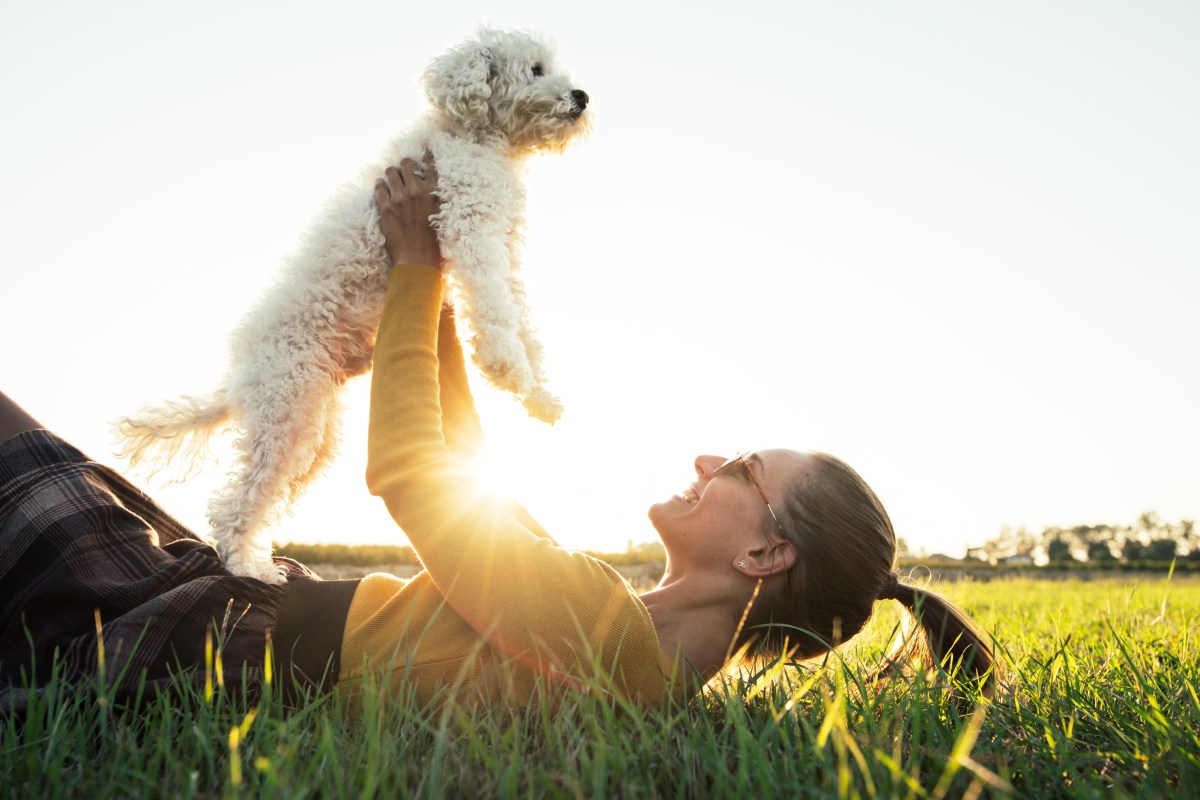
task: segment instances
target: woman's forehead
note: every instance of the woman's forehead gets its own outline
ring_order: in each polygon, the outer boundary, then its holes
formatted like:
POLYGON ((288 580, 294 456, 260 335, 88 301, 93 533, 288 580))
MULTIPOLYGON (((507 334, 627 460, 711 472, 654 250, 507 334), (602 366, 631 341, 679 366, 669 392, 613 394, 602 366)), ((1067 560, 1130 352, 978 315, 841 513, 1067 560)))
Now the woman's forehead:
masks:
POLYGON ((777 480, 784 482, 789 482, 805 473, 811 468, 813 461, 811 454, 789 449, 767 449, 753 452, 749 459, 757 462, 760 467, 763 477, 773 482, 777 480))

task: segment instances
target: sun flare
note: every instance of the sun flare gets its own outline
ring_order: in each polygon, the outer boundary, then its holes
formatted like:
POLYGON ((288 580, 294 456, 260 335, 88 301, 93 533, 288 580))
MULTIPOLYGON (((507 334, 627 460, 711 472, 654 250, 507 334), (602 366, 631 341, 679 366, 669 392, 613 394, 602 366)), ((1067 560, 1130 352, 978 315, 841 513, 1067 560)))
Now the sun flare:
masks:
POLYGON ((470 461, 472 475, 480 488, 493 495, 503 498, 521 498, 522 470, 510 459, 505 459, 499 451, 486 447, 470 461))

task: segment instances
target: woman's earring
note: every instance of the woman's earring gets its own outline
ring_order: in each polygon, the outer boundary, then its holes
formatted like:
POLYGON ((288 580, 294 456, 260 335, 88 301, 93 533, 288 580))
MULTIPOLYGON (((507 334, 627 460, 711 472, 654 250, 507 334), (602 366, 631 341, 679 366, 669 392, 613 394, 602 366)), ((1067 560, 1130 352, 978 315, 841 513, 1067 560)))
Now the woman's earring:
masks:
POLYGON ((741 559, 738 563, 738 564, 740 568, 745 568, 746 566, 746 561, 741 559))

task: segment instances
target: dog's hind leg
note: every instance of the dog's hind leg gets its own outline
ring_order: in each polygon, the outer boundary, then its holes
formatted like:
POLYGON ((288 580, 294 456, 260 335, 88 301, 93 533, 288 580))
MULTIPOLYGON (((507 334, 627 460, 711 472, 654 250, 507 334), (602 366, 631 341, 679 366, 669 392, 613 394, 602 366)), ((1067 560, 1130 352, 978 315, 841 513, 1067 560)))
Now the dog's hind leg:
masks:
POLYGON ((209 503, 211 534, 222 561, 231 573, 280 584, 285 579, 283 570, 270 560, 271 544, 267 531, 280 515, 285 501, 299 493, 306 479, 314 474, 314 466, 324 459, 323 439, 329 428, 324 399, 337 388, 330 386, 330 377, 316 369, 310 369, 299 385, 276 393, 274 402, 248 403, 244 421, 245 431, 233 444, 238 452, 234 471, 226 485, 209 503))
POLYGON ((256 429, 236 439, 235 446, 240 452, 237 465, 224 488, 217 492, 209 503, 210 533, 222 562, 229 571, 236 575, 258 578, 269 583, 282 583, 283 571, 271 562, 271 542, 261 533, 288 480, 281 472, 285 462, 282 451, 287 445, 277 437, 265 437, 256 429))
POLYGON ((287 499, 289 503, 294 502, 309 484, 323 473, 337 454, 342 428, 342 408, 338 394, 332 393, 327 398, 321 409, 321 424, 314 423, 311 432, 313 439, 311 447, 313 458, 307 470, 296 476, 294 481, 288 486, 287 499))

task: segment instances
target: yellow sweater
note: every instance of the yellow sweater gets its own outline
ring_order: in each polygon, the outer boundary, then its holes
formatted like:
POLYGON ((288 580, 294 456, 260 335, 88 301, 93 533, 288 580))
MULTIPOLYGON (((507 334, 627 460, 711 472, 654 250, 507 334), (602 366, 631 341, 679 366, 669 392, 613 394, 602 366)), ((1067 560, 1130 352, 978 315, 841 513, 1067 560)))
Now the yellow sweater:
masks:
POLYGON ((388 675, 393 687, 427 701, 443 686, 462 696, 520 702, 530 699, 539 675, 551 683, 602 691, 648 704, 665 698, 673 662, 662 652, 648 611, 631 587, 612 567, 587 555, 563 549, 518 505, 501 501, 477 488, 466 460, 482 440, 451 313, 442 313, 442 273, 429 266, 404 265, 393 268, 375 350, 371 397, 367 483, 372 493, 381 497, 426 567, 409 581, 386 574, 367 575, 356 590, 349 609, 343 641, 339 685, 352 693, 365 671, 388 675))

